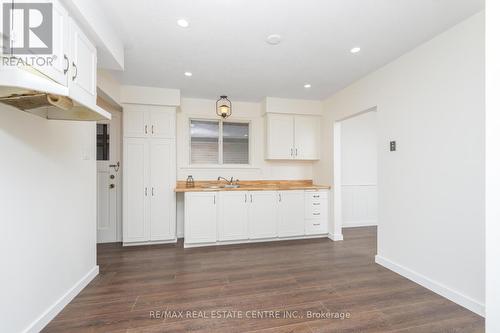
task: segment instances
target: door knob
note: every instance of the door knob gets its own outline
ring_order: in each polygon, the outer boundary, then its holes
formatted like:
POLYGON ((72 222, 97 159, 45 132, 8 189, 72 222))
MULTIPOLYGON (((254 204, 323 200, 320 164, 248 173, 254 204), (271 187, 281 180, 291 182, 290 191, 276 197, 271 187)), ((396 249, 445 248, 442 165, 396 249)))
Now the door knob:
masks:
POLYGON ((113 175, 110 175, 110 179, 115 179, 115 175, 111 174, 113 175))
POLYGON ((111 189, 115 188, 115 184, 110 184, 109 187, 111 189))

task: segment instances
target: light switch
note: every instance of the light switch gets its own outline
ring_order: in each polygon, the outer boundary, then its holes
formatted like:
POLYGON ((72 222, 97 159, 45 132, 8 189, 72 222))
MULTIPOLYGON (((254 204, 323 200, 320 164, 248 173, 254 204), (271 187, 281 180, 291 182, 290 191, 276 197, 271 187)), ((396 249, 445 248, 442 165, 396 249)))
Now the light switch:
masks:
POLYGON ((396 141, 390 141, 390 151, 396 151, 396 141))

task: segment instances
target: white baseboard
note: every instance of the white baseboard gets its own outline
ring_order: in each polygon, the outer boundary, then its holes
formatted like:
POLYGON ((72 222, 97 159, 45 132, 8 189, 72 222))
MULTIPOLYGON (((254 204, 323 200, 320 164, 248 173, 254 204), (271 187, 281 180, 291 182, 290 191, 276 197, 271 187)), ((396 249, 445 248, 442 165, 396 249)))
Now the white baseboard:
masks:
POLYGON ((378 225, 378 221, 376 220, 363 220, 359 221, 343 221, 342 227, 344 228, 363 227, 372 226, 376 226, 378 225))
POLYGON ((375 262, 387 268, 432 291, 483 317, 485 316, 485 304, 477 301, 433 280, 414 271, 376 254, 375 258, 375 262))
POLYGON ((169 244, 173 244, 177 243, 177 238, 176 238, 172 240, 151 241, 129 242, 122 242, 122 246, 125 247, 134 246, 153 245, 169 244))
POLYGON ((256 239, 243 240, 233 241, 219 241, 208 243, 202 243, 194 244, 184 243, 184 248, 191 248, 211 246, 236 245, 234 244, 252 244, 259 243, 274 242, 294 240, 300 240, 311 239, 324 238, 328 236, 325 234, 320 234, 318 235, 308 235, 300 236, 284 237, 278 238, 256 239))
POLYGON ((85 286, 86 286, 98 275, 99 271, 99 266, 95 266, 59 299, 51 306, 39 317, 27 328, 24 331, 24 333, 39 332, 53 319, 54 319, 59 312, 77 295, 81 292, 85 286))
POLYGON ((331 232, 328 236, 329 239, 333 241, 343 241, 343 234, 331 234, 331 232))

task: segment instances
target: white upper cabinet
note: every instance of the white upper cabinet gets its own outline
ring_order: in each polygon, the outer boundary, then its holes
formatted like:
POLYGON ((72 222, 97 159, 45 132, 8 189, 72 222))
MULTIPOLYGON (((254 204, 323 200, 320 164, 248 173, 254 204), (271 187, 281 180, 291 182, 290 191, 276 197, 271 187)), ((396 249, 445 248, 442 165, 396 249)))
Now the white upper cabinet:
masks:
POLYGON ((135 104, 124 104, 124 137, 141 137, 164 138, 175 138, 176 125, 176 109, 172 107, 135 104))
POLYGON ((151 136, 157 138, 175 138, 176 125, 176 111, 174 107, 156 106, 149 106, 150 111, 149 113, 151 136))
POLYGON ((302 236, 305 234, 304 191, 282 191, 278 193, 278 201, 279 205, 278 216, 278 233, 279 237, 285 237, 302 236))
POLYGON ((289 115, 281 114, 268 114, 266 127, 267 137, 267 159, 293 159, 294 149, 294 117, 289 115))
POLYGON ((53 56, 51 65, 37 66, 36 69, 60 84, 67 86, 68 82, 67 80, 68 76, 67 74, 70 68, 69 49, 69 18, 67 10, 63 7, 59 1, 55 0, 53 2, 53 56))
POLYGON ((308 116, 296 115, 294 118, 294 129, 295 139, 294 143, 295 149, 295 159, 304 160, 315 160, 319 159, 320 131, 320 117, 316 116, 308 116))
POLYGON ((123 127, 124 137, 134 137, 143 138, 149 136, 148 128, 150 121, 149 105, 131 104, 125 104, 123 107, 123 127))
POLYGON ((277 193, 274 191, 253 191, 249 193, 248 223, 249 239, 257 239, 274 238, 278 236, 278 224, 277 193))
POLYGON ((266 116, 267 140, 266 159, 288 160, 292 159, 299 160, 319 160, 320 123, 321 119, 319 116, 280 114, 267 113, 266 116))
POLYGON ((221 192, 219 195, 220 203, 218 225, 218 240, 220 241, 241 240, 248 239, 248 208, 249 196, 248 192, 238 191, 232 192, 221 192))
POLYGON ((69 20, 70 44, 69 53, 70 51, 70 60, 69 77, 68 79, 70 91, 70 97, 90 105, 95 105, 96 99, 97 49, 87 37, 76 23, 75 21, 70 18, 69 20))

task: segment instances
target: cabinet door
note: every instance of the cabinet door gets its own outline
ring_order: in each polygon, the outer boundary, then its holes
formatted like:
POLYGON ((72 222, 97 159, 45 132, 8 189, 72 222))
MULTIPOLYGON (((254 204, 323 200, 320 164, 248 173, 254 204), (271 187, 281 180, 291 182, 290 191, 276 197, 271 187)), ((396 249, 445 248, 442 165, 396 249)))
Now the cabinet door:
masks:
POLYGON ((217 239, 217 192, 194 192, 185 194, 185 241, 187 244, 208 243, 214 243, 217 239))
POLYGON ((86 36, 83 32, 73 20, 69 18, 70 24, 70 57, 69 84, 70 96, 85 104, 91 105, 95 105, 96 101, 96 68, 97 52, 95 47, 86 36))
POLYGON ((239 240, 248 239, 248 211, 249 193, 242 191, 236 191, 232 192, 221 192, 219 195, 220 203, 218 223, 218 240, 222 241, 239 240))
POLYGON ((123 196, 123 241, 127 242, 148 241, 150 237, 149 222, 149 214, 150 210, 149 203, 150 193, 148 181, 149 177, 149 145, 147 139, 129 138, 125 138, 123 142, 123 159, 124 163, 123 174, 124 189, 123 196))
POLYGON ((267 135, 266 159, 293 159, 294 137, 294 120, 293 115, 273 114, 266 115, 267 121, 266 127, 267 135))
POLYGON ((150 232, 152 241, 175 239, 175 194, 174 190, 175 186, 176 173, 175 166, 175 141, 171 139, 149 139, 150 145, 149 144, 150 155, 150 182, 151 192, 150 203, 151 207, 150 218, 150 232))
POLYGON ((278 193, 279 198, 279 216, 278 233, 279 237, 284 237, 301 236, 305 234, 304 205, 304 191, 282 191, 278 193))
POLYGON ((249 197, 250 201, 249 208, 249 217, 248 222, 249 234, 249 238, 252 239, 273 238, 278 236, 278 206, 277 193, 272 191, 256 191, 254 192, 249 192, 249 197))
POLYGON ((51 65, 35 66, 35 68, 55 81, 67 87, 67 73, 70 67, 68 38, 69 36, 68 13, 58 0, 54 0, 53 2, 53 46, 53 51, 52 53, 53 57, 51 65))
POLYGON ((157 138, 175 138, 175 134, 176 128, 175 124, 176 118, 176 112, 175 108, 171 107, 157 106, 150 106, 150 116, 151 136, 157 138))
POLYGON ((314 116, 295 116, 294 129, 295 127, 295 158, 303 160, 314 160, 319 159, 320 124, 320 117, 314 116))
POLYGON ((145 105, 135 104, 125 104, 123 112, 124 115, 123 120, 123 127, 124 137, 147 137, 151 134, 151 129, 149 125, 150 119, 149 106, 145 105))

